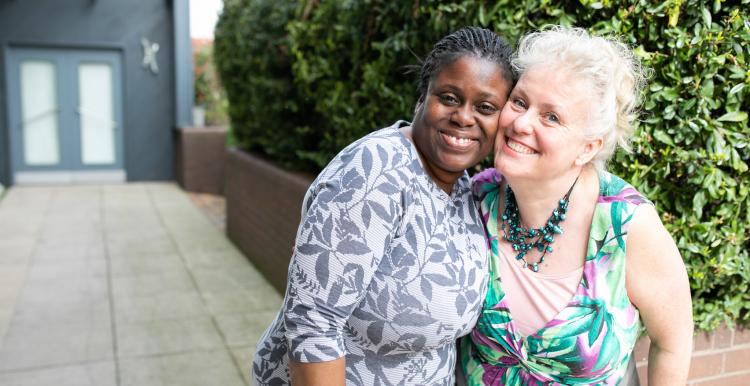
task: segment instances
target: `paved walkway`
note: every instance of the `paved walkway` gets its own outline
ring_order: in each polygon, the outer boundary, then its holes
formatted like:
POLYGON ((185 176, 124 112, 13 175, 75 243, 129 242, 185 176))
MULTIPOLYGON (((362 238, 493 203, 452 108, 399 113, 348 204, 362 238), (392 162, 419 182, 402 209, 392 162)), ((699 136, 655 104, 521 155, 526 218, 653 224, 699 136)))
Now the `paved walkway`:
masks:
POLYGON ((178 187, 164 182, 105 186, 45 187, 13 187, 0 202, 0 385, 67 386, 250 385, 247 375, 255 343, 278 309, 281 298, 228 240, 190 201, 178 187))

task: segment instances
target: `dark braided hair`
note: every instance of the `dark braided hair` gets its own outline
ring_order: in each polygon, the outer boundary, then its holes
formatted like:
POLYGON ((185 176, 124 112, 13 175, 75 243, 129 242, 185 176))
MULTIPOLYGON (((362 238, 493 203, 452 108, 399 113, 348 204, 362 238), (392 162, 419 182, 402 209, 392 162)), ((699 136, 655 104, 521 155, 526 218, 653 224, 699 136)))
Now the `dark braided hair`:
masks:
POLYGON ((470 26, 462 28, 444 37, 434 45, 432 50, 423 61, 419 73, 418 91, 419 95, 418 105, 424 102, 430 82, 447 65, 464 56, 470 56, 496 63, 502 70, 503 76, 508 83, 513 85, 514 81, 510 63, 510 59, 512 52, 511 46, 502 38, 492 31, 479 27, 470 26))

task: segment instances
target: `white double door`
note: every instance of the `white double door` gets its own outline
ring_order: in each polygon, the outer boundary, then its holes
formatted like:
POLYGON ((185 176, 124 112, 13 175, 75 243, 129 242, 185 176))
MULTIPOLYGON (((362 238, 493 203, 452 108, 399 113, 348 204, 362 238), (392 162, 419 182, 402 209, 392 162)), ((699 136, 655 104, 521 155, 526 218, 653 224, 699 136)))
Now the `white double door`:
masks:
POLYGON ((55 183, 121 181, 125 179, 123 163, 122 88, 119 51, 10 48, 7 69, 11 156, 14 182, 18 184, 33 183, 55 183))

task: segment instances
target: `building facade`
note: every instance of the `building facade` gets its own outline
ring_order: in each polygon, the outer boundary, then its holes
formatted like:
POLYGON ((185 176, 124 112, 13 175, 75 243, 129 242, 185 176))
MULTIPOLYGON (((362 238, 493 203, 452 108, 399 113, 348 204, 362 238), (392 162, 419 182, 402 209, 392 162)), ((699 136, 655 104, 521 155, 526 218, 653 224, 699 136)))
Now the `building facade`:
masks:
POLYGON ((173 131, 174 127, 190 125, 193 96, 188 0, 0 0, 0 185, 19 184, 136 181, 173 179, 173 131))

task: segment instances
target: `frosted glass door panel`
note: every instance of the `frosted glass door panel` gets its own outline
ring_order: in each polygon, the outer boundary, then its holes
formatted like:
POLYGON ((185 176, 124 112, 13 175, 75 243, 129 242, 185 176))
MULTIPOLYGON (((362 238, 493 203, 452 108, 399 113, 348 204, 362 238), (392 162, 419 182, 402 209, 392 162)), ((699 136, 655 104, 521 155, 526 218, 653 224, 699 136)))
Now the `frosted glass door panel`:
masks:
POLYGON ((26 165, 35 166, 55 165, 60 162, 60 158, 57 97, 55 65, 51 61, 27 60, 20 63, 21 107, 21 120, 23 147, 23 160, 26 165))
POLYGON ((115 148, 115 135, 116 125, 114 113, 113 88, 113 77, 111 64, 103 63, 89 63, 79 65, 78 71, 79 77, 79 110, 81 134, 81 154, 83 164, 91 165, 114 164, 116 159, 115 148))

